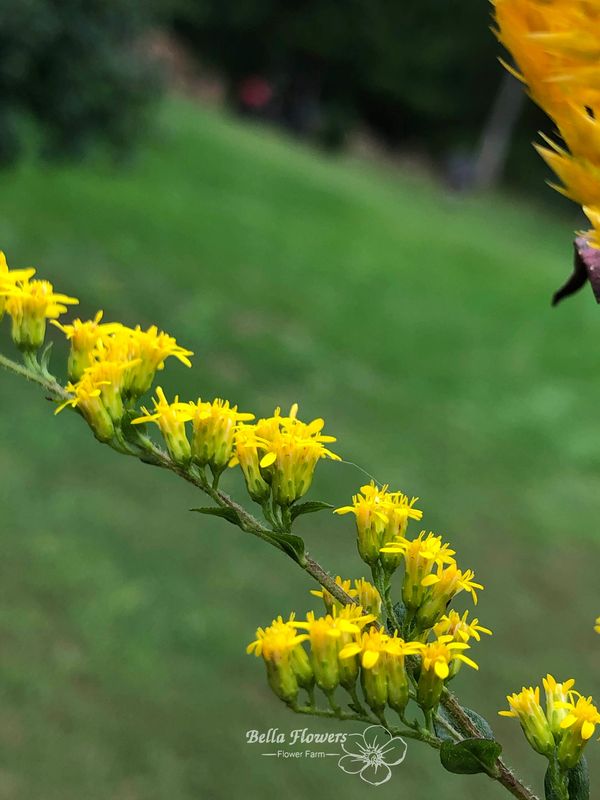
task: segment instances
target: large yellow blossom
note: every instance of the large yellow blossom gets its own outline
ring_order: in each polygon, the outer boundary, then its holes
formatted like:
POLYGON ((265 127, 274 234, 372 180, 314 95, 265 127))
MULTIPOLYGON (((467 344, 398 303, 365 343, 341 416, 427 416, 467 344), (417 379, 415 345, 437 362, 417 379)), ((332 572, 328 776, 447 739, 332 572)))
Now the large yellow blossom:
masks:
POLYGON ((498 36, 516 62, 515 74, 526 84, 532 97, 554 121, 567 148, 563 148, 551 142, 548 147, 537 148, 561 181, 560 191, 581 204, 593 227, 588 236, 589 244, 600 248, 600 5, 597 0, 494 0, 498 36))

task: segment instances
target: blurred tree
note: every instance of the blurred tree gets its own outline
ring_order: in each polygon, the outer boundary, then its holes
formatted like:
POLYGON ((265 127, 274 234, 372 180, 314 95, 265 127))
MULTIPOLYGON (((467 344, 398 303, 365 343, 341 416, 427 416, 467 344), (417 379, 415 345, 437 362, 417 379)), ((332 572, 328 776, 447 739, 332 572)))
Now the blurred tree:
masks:
POLYGON ((366 119, 389 142, 400 143, 413 139, 427 143, 434 152, 443 153, 465 142, 475 145, 501 77, 496 61, 497 43, 488 30, 490 22, 488 5, 480 0, 413 0, 344 0, 245 0, 180 0, 175 22, 176 28, 196 49, 201 56, 224 71, 233 90, 248 74, 268 76, 273 82, 279 102, 276 112, 294 128, 311 127, 333 142, 340 141, 350 118, 366 119))
POLYGON ((158 87, 157 73, 136 45, 154 16, 156 6, 142 0, 2 0, 0 7, 0 161, 7 162, 14 160, 22 147, 20 121, 26 118, 33 119, 41 129, 44 152, 48 155, 81 156, 94 142, 102 141, 116 154, 123 154, 144 128, 145 115, 158 87))

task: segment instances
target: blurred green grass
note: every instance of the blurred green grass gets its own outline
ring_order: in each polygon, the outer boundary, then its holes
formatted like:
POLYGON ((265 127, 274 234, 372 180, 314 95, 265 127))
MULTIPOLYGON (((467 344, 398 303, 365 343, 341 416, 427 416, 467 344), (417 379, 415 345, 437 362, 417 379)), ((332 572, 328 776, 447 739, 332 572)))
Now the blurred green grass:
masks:
MULTIPOLYGON (((481 671, 457 680, 461 697, 491 718, 508 754, 538 787, 542 764, 524 750, 517 725, 494 719, 506 692, 537 680, 547 671, 577 676, 584 692, 600 692, 593 619, 600 610, 598 583, 598 333, 600 319, 589 291, 552 311, 548 299, 569 268, 571 230, 578 221, 552 217, 505 196, 457 199, 416 177, 395 175, 347 158, 332 161, 264 130, 173 100, 164 109, 161 132, 129 170, 25 164, 3 176, 0 186, 0 244, 15 266, 33 263, 62 290, 82 297, 81 314, 104 308, 108 318, 163 326, 197 353, 193 372, 172 364, 164 374, 165 386, 186 396, 225 396, 262 415, 298 400, 304 417, 324 416, 343 456, 386 482, 422 497, 426 525, 448 537, 487 587, 477 613, 497 634, 476 649, 481 671)), ((200 501, 190 486, 99 447, 75 416, 54 417, 36 389, 5 373, 0 376, 0 469, 2 537, 0 627, 0 800, 134 800, 256 798, 283 792, 293 800, 321 794, 363 798, 366 787, 331 763, 264 759, 245 740, 246 729, 338 728, 294 718, 268 693, 260 665, 243 654, 255 628, 276 614, 310 607, 306 577, 278 554, 226 527, 187 512, 200 501)), ((408 758, 376 797, 471 798, 505 796, 484 777, 463 779, 443 773, 434 754, 412 744, 408 758)), ((349 521, 322 516, 301 522, 311 552, 335 571, 362 576, 349 521)), ((364 479, 352 466, 323 463, 311 495, 342 504, 364 479)), ((58 341, 55 366, 66 352, 58 341)))

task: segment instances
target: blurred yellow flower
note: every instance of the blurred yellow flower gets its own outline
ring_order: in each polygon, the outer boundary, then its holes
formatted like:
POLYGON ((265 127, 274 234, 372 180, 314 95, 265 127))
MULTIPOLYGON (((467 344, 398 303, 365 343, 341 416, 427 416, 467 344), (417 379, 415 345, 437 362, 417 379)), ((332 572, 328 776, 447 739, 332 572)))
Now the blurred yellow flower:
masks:
POLYGON ((38 350, 42 345, 45 338, 47 319, 55 319, 67 311, 67 305, 78 304, 78 300, 63 294, 55 293, 53 285, 49 281, 33 279, 19 282, 0 291, 5 298, 5 308, 12 320, 12 338, 16 345, 23 350, 38 350))
POLYGON ((600 8, 596 0, 577 2, 573 0, 493 0, 498 37, 514 58, 518 69, 507 68, 527 85, 532 97, 554 121, 567 147, 566 151, 547 139, 550 147, 538 147, 539 152, 563 183, 563 187, 554 187, 584 207, 593 227, 587 238, 591 246, 600 247, 600 68, 600 8))

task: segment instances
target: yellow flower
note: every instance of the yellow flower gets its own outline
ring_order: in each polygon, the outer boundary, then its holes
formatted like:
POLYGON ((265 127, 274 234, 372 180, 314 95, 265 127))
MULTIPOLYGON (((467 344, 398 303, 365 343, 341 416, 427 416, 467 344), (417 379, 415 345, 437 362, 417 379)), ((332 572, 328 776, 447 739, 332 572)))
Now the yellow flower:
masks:
POLYGON ((567 713, 560 724, 564 734, 558 748, 557 755, 559 763, 566 769, 573 768, 579 762, 585 746, 594 734, 596 725, 600 723, 600 714, 593 702, 592 697, 584 697, 571 690, 570 694, 571 702, 565 704, 567 713))
POLYGON ((201 466, 209 465, 215 474, 222 472, 232 460, 235 435, 240 423, 254 419, 254 415, 250 413, 238 412, 237 405, 231 407, 229 401, 217 399, 211 402, 204 402, 200 399, 195 403, 189 403, 192 412, 193 432, 191 450, 193 460, 201 466))
POLYGON ((123 394, 128 372, 135 366, 136 362, 101 361, 93 361, 90 366, 85 369, 84 374, 92 383, 100 388, 102 402, 113 422, 120 423, 124 415, 123 394))
POLYGON ((468 622, 469 611, 465 611, 462 616, 454 610, 450 610, 446 615, 442 616, 433 628, 434 635, 438 637, 449 635, 456 641, 469 642, 471 638, 480 641, 480 634, 484 633, 488 635, 492 635, 492 631, 478 624, 479 620, 476 618, 468 622))
POLYGON ((77 318, 70 324, 62 324, 56 320, 52 320, 51 324, 55 325, 64 334, 71 344, 68 363, 68 376, 70 381, 75 382, 81 378, 85 369, 89 367, 93 360, 93 352, 108 335, 114 333, 123 327, 118 323, 101 323, 103 312, 99 310, 92 320, 83 321, 77 318))
POLYGON ((339 654, 340 660, 351 659, 355 660, 358 655, 362 667, 361 674, 362 686, 366 701, 375 713, 380 713, 384 710, 388 697, 387 676, 385 660, 386 646, 390 638, 387 634, 378 628, 372 626, 368 631, 364 632, 353 641, 342 648, 339 654))
POLYGON ((355 515, 356 521, 358 550, 361 557, 365 562, 372 566, 381 561, 390 573, 397 565, 398 561, 396 555, 402 551, 396 550, 381 549, 399 535, 405 532, 409 519, 421 520, 423 512, 413 507, 417 497, 409 501, 407 496, 399 492, 389 493, 387 484, 380 488, 373 482, 360 488, 360 493, 352 497, 352 505, 338 508, 334 512, 341 515, 351 513, 355 515), (387 555, 381 556, 382 551, 385 554, 392 554, 391 558, 387 555))
POLYGON ((368 613, 373 614, 378 619, 381 613, 382 599, 377 589, 368 581, 363 578, 354 581, 354 590, 357 603, 368 613))
POLYGON ((246 652, 251 653, 258 657, 262 656, 266 664, 268 681, 275 694, 285 702, 292 705, 296 702, 299 685, 310 689, 313 681, 312 670, 306 653, 300 644, 309 638, 307 634, 299 634, 294 626, 294 618, 293 613, 285 623, 280 615, 267 629, 258 628, 256 632, 256 640, 248 645, 246 652))
POLYGON ((157 387, 155 400, 153 398, 154 411, 152 412, 142 407, 143 415, 133 420, 131 424, 135 425, 151 422, 155 422, 159 428, 167 446, 168 451, 175 464, 187 464, 191 458, 191 449, 185 428, 185 423, 191 420, 193 416, 189 403, 181 403, 176 395, 174 402, 169 403, 161 387, 157 387))
POLYGON ((557 742, 562 736, 562 731, 561 724, 567 715, 567 705, 569 701, 569 694, 575 683, 573 678, 559 684, 552 675, 548 674, 543 680, 543 686, 545 691, 546 703, 546 715, 550 728, 557 742))
POLYGON ((115 434, 114 424, 103 402, 101 394, 103 389, 109 385, 107 381, 100 384, 96 382, 91 374, 87 373, 75 384, 69 382, 66 388, 68 392, 72 393, 72 397, 64 402, 56 409, 55 415, 68 406, 79 409, 95 435, 101 442, 108 442, 112 440, 115 434))
POLYGON ((256 502, 263 504, 269 498, 270 488, 262 476, 259 461, 259 453, 256 438, 254 425, 240 425, 235 435, 235 452, 230 462, 230 466, 240 465, 250 497, 256 502))
POLYGON ((402 715, 409 701, 409 688, 405 662, 406 656, 416 655, 422 652, 425 647, 419 642, 406 642, 395 633, 387 642, 385 646, 385 654, 388 696, 387 701, 389 706, 402 715))
POLYGON ((79 300, 54 292, 53 284, 44 280, 28 280, 19 283, 2 291, 5 298, 5 308, 12 320, 12 338, 16 345, 22 350, 35 350, 42 346, 45 336, 47 319, 55 319, 68 310, 66 305, 77 304, 79 300))
POLYGON ((599 616, 596 620, 594 631, 596 632, 600 634, 600 618, 599 616))
POLYGON ((128 361, 135 362, 135 366, 127 372, 126 395, 134 399, 139 398, 151 388, 156 372, 163 369, 167 358, 174 357, 187 367, 192 367, 189 358, 193 353, 177 344, 176 339, 152 326, 145 331, 138 326, 133 329, 117 323, 107 334, 102 336, 97 345, 102 351, 101 359, 111 361, 128 361))
POLYGON ((500 716, 513 717, 519 720, 524 733, 532 748, 540 754, 548 756, 553 753, 555 744, 551 728, 547 718, 540 704, 540 687, 523 687, 521 692, 506 696, 511 710, 505 711, 499 711, 500 716))
POLYGON ((467 643, 454 641, 451 635, 439 637, 436 641, 424 645, 421 654, 421 669, 417 689, 417 702, 425 710, 433 709, 438 705, 445 682, 452 676, 452 666, 456 661, 460 661, 477 670, 479 666, 462 652, 470 647, 467 643))
POLYGON ((161 371, 167 358, 174 357, 188 368, 192 366, 189 357, 193 355, 192 351, 185 349, 178 344, 175 338, 153 326, 144 331, 137 325, 131 333, 133 354, 132 359, 140 359, 140 365, 134 373, 134 377, 130 389, 135 396, 141 396, 151 387, 156 371, 161 371))
MULTIPOLYGON (((326 611, 328 614, 332 614, 334 608, 341 608, 342 604, 325 588, 321 588, 320 590, 310 590, 311 595, 322 598, 325 606, 326 611)), ((343 579, 338 575, 335 579, 335 583, 352 598, 356 597, 357 593, 356 590, 351 588, 353 582, 349 579, 343 579)))
POLYGON ((600 165, 600 126, 597 113, 600 105, 600 10, 596 2, 568 2, 564 0, 494 0, 499 38, 517 62, 517 72, 509 67, 527 86, 532 97, 552 117, 567 147, 566 151, 549 141, 550 148, 537 148, 564 184, 559 190, 591 210, 590 219, 594 228, 588 235, 589 245, 600 247, 600 218, 598 214, 598 181, 600 165))
POLYGON ((279 407, 272 417, 260 420, 254 425, 240 425, 235 438, 235 453, 230 463, 234 465, 239 463, 242 469, 249 494, 255 501, 264 504, 271 494, 273 502, 281 507, 287 508, 306 493, 311 485, 316 464, 322 458, 341 459, 324 445, 336 439, 321 433, 324 423, 320 418, 307 424, 297 419, 298 406, 294 404, 288 417, 282 416, 279 407))
POLYGON ((276 409, 274 416, 258 422, 255 428, 256 443, 259 450, 263 452, 260 462, 260 468, 266 482, 270 484, 274 503, 283 507, 287 507, 305 495, 311 486, 317 462, 323 458, 341 460, 339 456, 329 450, 325 445, 336 441, 335 437, 322 434, 324 423, 323 419, 316 419, 307 424, 297 419, 298 406, 294 403, 287 418, 280 415, 280 409, 276 409))
POLYGON ((18 269, 14 270, 9 269, 4 252, 0 251, 0 321, 4 315, 5 305, 5 298, 4 291, 8 291, 18 283, 28 281, 34 275, 36 270, 33 268, 18 269))
POLYGON ((363 625, 372 620, 372 616, 364 615, 361 609, 355 606, 351 606, 338 614, 335 608, 333 614, 317 618, 313 612, 308 613, 305 621, 292 623, 296 628, 305 629, 308 634, 311 650, 311 662, 317 685, 327 693, 332 692, 340 683, 343 679, 345 686, 349 688, 356 679, 356 672, 351 669, 342 674, 338 654, 352 636, 359 634, 363 625))
POLYGON ((417 612, 417 621, 420 628, 424 630, 432 627, 443 614, 448 605, 456 595, 462 591, 467 591, 471 594, 474 604, 477 605, 477 595, 476 590, 483 590, 484 586, 474 581, 474 574, 472 570, 461 571, 454 562, 445 567, 438 566, 437 572, 428 574, 421 582, 421 586, 427 588, 428 590, 417 612))
POLYGON ((422 530, 418 537, 412 541, 402 537, 388 544, 383 548, 383 552, 403 554, 405 564, 405 571, 402 589, 402 596, 404 604, 409 611, 414 612, 421 607, 428 593, 428 581, 435 566, 442 568, 447 564, 451 565, 455 563, 454 558, 455 551, 450 548, 449 544, 443 542, 441 537, 422 530))

